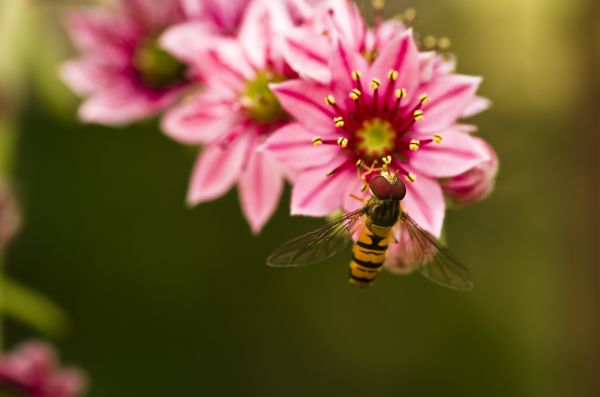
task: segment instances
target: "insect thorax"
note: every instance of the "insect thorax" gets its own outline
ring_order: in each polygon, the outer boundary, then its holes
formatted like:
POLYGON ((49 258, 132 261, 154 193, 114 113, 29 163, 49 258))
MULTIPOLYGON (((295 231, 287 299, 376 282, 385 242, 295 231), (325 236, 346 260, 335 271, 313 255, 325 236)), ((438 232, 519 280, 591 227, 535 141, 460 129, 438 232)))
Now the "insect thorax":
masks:
POLYGON ((400 214, 400 206, 398 200, 382 200, 373 196, 369 202, 367 209, 367 213, 368 219, 372 225, 370 228, 376 233, 377 227, 386 228, 394 226, 398 221, 400 214))

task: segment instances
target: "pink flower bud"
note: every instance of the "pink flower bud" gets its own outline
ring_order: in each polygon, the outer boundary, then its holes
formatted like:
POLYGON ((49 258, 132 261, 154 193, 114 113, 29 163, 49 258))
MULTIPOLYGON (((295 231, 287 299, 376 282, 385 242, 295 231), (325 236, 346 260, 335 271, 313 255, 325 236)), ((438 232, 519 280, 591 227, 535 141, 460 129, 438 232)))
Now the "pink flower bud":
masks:
POLYGON ((496 154, 490 146, 483 140, 479 138, 474 138, 478 144, 482 146, 489 155, 489 159, 483 161, 474 167, 462 174, 452 178, 442 184, 444 191, 450 198, 453 204, 461 206, 473 204, 485 199, 492 191, 495 185, 495 180, 498 172, 499 164, 496 154))
POLYGON ((433 257, 431 251, 426 252, 420 244, 412 239, 410 234, 403 224, 398 229, 389 245, 384 265, 389 271, 399 274, 408 274, 413 272, 420 266, 427 264, 433 257))

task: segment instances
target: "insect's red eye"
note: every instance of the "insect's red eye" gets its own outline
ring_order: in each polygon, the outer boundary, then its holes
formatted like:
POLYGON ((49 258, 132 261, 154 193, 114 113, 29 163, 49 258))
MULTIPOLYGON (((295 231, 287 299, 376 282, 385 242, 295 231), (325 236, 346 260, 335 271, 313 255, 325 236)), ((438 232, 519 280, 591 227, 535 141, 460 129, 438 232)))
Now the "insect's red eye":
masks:
POLYGON ((396 183, 392 186, 392 191, 391 195, 392 199, 397 200, 403 200, 406 195, 406 186, 402 180, 401 179, 397 179, 396 183))
POLYGON ((373 178, 369 184, 371 191, 377 198, 382 199, 389 199, 392 195, 392 186, 386 178, 382 176, 378 176, 373 178))

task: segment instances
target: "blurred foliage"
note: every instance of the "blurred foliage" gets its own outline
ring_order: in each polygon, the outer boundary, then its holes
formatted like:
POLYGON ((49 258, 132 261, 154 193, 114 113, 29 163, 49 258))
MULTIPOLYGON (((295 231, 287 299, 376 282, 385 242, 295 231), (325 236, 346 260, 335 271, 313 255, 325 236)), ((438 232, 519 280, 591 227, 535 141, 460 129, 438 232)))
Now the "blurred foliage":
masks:
MULTIPOLYGON (((461 72, 485 76, 482 94, 494 100, 495 108, 473 120, 498 152, 503 166, 496 193, 485 203, 447 215, 448 245, 473 268, 477 282, 476 292, 465 295, 442 289, 419 278, 384 275, 369 291, 357 291, 346 285, 347 259, 343 255, 320 266, 289 271, 265 268, 264 259, 276 245, 321 223, 317 220, 289 218, 286 200, 260 238, 253 238, 241 214, 235 192, 216 202, 189 209, 184 204, 187 181, 194 159, 190 152, 162 135, 153 121, 120 130, 80 125, 75 119, 75 101, 56 77, 58 61, 68 56, 60 24, 60 2, 28 2, 22 27, 30 33, 19 35, 25 64, 17 69, 24 86, 17 93, 28 94, 15 125, 19 128, 16 178, 27 221, 22 235, 8 255, 9 273, 58 300, 73 318, 73 336, 60 344, 69 360, 81 364, 93 375, 92 396, 256 395, 261 396, 352 395, 399 396, 514 396, 551 397, 596 395, 586 387, 598 373, 586 353, 597 340, 591 329, 598 314, 586 283, 593 267, 583 231, 588 217, 585 181, 589 172, 579 149, 585 127, 579 119, 588 81, 587 3, 594 0, 410 0, 389 2, 386 11, 391 16, 413 5, 420 11, 414 27, 423 34, 451 37, 461 72)), ((30 331, 14 324, 9 329, 10 342, 30 336, 30 331)))

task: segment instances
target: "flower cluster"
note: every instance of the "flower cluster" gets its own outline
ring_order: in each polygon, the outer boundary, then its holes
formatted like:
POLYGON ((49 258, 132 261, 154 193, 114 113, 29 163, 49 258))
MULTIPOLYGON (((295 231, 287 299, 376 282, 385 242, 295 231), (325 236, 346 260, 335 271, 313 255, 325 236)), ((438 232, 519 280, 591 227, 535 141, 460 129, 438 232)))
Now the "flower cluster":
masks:
MULTIPOLYGON (((160 126, 168 136, 181 143, 202 147, 192 174, 187 199, 190 206, 218 198, 235 186, 239 192, 242 209, 254 233, 260 231, 274 212, 280 200, 285 180, 293 184, 291 214, 319 217, 327 216, 338 210, 351 211, 361 204, 355 198, 367 195, 359 177, 365 170, 385 163, 408 182, 404 208, 426 231, 439 238, 442 231, 447 199, 461 206, 482 200, 492 190, 498 166, 496 155, 487 143, 472 135, 477 129, 460 121, 486 109, 490 102, 476 95, 482 79, 455 73, 454 59, 417 41, 411 28, 400 19, 385 21, 379 12, 375 26, 370 28, 356 5, 348 0, 227 0, 121 0, 121 10, 109 14, 95 10, 76 12, 69 20, 70 31, 83 56, 63 66, 63 77, 75 91, 87 97, 79 112, 83 120, 111 125, 122 124, 164 112, 160 126)), ((387 267, 401 271, 424 258, 411 258, 410 241, 399 230, 388 256, 387 267)))
POLYGON ((81 396, 85 388, 85 379, 78 369, 61 369, 57 367, 54 350, 49 346, 40 342, 31 342, 18 348, 0 359, 0 395, 4 396, 29 397, 76 397, 81 396))

